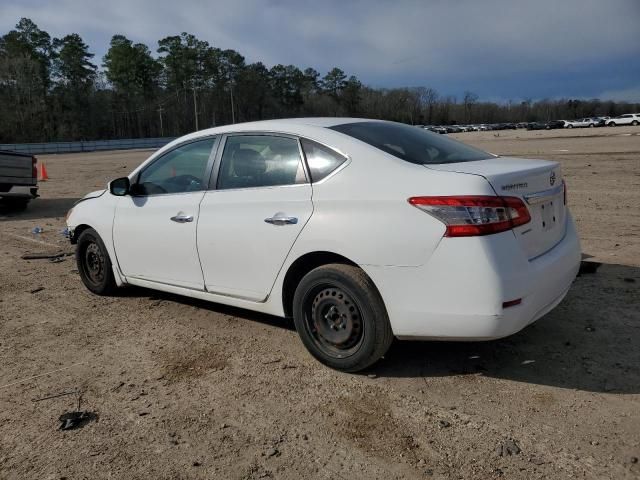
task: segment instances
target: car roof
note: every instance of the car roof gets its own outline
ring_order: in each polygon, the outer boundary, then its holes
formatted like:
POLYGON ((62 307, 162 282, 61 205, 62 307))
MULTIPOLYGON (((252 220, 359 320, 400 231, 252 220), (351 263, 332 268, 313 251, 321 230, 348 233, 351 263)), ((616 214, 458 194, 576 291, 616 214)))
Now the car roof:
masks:
POLYGON ((301 118, 291 118, 257 121, 232 124, 196 131, 174 140, 170 145, 187 140, 191 140, 207 136, 227 133, 259 131, 288 132, 297 133, 308 128, 327 128, 348 123, 367 122, 394 123, 383 120, 361 118, 341 117, 305 117, 301 118))

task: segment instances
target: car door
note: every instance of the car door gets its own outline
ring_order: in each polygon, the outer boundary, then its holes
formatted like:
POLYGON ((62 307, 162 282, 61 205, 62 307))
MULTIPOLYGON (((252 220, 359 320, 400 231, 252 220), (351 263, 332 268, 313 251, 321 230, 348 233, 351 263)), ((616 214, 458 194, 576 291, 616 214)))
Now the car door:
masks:
POLYGON ((302 157, 298 139, 283 134, 228 134, 220 147, 213 180, 215 187, 206 192, 200 207, 200 220, 198 224, 197 242, 207 291, 257 301, 265 300, 292 246, 312 213, 312 190, 302 157))
POLYGON ((204 280, 197 252, 196 231, 199 215, 199 206, 208 185, 214 157, 216 138, 211 137, 183 144, 161 156, 143 168, 132 182, 131 194, 120 198, 115 213, 113 235, 117 261, 122 272, 127 277, 200 290, 204 290, 204 280))

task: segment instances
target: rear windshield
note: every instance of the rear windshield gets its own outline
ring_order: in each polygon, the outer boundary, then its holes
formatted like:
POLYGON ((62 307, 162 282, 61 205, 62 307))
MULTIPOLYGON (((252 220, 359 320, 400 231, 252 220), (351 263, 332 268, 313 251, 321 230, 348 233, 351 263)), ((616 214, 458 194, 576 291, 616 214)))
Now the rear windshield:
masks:
POLYGON ((359 140, 406 161, 417 164, 437 164, 473 161, 494 158, 491 154, 438 134, 432 133, 421 128, 398 123, 365 121, 338 125, 329 128, 359 140))

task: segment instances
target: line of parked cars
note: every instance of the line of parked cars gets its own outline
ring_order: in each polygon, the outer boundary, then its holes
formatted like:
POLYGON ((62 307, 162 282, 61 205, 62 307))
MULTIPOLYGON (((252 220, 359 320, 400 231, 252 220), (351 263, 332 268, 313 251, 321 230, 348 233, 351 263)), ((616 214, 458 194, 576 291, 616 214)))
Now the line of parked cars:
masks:
POLYGON ((514 123, 499 123, 495 124, 484 124, 462 125, 445 125, 441 126, 423 125, 418 125, 418 127, 423 128, 432 132, 441 134, 454 133, 477 131, 502 130, 520 128, 514 123))
POLYGON ((544 130, 566 128, 590 128, 606 126, 612 127, 624 125, 640 125, 640 113, 631 113, 614 117, 604 116, 587 117, 574 120, 554 120, 543 122, 498 123, 494 124, 452 125, 443 125, 439 126, 427 125, 417 125, 418 127, 423 128, 432 132, 442 134, 476 131, 502 130, 524 128, 528 130, 544 130))

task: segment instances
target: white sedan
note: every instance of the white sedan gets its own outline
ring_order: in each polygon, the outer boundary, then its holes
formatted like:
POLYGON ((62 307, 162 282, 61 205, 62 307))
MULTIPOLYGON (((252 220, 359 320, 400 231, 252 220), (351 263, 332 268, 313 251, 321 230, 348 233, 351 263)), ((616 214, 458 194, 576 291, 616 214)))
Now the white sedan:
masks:
POLYGON ((67 218, 71 241, 77 245, 78 268, 85 287, 97 294, 109 294, 122 285, 136 285, 294 319, 295 326, 306 348, 321 362, 340 370, 357 372, 383 356, 394 339, 488 340, 513 334, 547 313, 562 301, 577 274, 581 257, 578 235, 566 204, 566 189, 558 162, 499 157, 436 134, 402 124, 364 119, 315 118, 269 121, 231 125, 197 132, 173 141, 155 153, 128 176, 111 181, 107 190, 91 193, 74 206, 67 218))

